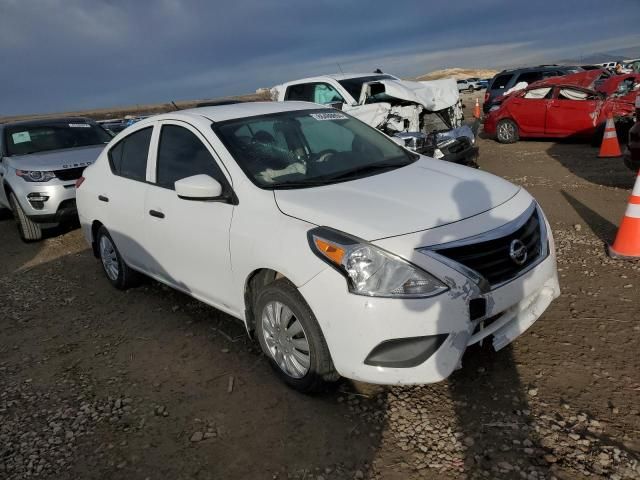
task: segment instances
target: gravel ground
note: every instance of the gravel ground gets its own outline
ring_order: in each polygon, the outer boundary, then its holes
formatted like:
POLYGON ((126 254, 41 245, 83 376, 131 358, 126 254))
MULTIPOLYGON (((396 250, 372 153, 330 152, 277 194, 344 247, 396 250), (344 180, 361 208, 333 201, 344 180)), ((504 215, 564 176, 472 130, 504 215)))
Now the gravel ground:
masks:
POLYGON ((604 243, 612 240, 634 178, 619 159, 596 159, 596 150, 584 144, 534 141, 505 146, 480 138, 480 167, 526 187, 541 203, 549 217, 556 239, 563 294, 536 324, 512 345, 495 354, 486 345, 468 350, 461 369, 445 382, 429 386, 385 388, 343 381, 331 392, 313 397, 299 395, 278 382, 255 345, 245 338, 243 327, 228 316, 152 281, 125 293, 111 289, 85 245, 78 230, 51 232, 47 241, 26 245, 19 241, 10 217, 0 218, 0 479, 197 479, 232 478, 273 479, 365 479, 518 478, 531 479, 640 479, 640 381, 638 351, 640 332, 640 263, 609 260, 605 253, 604 243))

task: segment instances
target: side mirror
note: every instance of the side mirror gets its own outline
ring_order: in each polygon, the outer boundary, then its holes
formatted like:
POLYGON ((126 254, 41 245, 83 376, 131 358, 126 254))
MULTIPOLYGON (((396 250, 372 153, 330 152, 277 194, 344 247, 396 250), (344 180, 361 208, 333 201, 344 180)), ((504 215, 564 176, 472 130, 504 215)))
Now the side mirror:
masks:
POLYGON ((199 174, 179 180, 175 182, 175 191, 179 198, 186 200, 195 200, 199 201, 214 200, 220 199, 222 195, 222 186, 218 181, 207 175, 203 174, 199 174))
POLYGON ((335 102, 330 102, 328 105, 328 106, 337 110, 342 110, 343 108, 344 103, 341 101, 337 101, 335 102))

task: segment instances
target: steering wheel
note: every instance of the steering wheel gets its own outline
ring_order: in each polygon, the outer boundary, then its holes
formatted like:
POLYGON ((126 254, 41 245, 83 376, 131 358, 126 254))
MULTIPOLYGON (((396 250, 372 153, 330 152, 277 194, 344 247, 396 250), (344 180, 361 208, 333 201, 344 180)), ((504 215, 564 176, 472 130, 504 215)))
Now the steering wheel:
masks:
POLYGON ((324 149, 316 154, 315 157, 314 162, 317 163, 321 163, 326 161, 332 156, 337 154, 338 152, 334 149, 324 149))

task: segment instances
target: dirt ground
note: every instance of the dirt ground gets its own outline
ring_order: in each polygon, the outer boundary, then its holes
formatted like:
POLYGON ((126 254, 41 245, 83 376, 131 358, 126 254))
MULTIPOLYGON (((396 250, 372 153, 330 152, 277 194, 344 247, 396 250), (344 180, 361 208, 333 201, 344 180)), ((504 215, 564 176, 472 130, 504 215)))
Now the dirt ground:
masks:
POLYGON ((509 347, 495 354, 487 346, 468 350, 462 367, 448 381, 429 386, 384 388, 342 381, 329 394, 302 396, 279 382, 256 346, 247 339, 242 326, 228 316, 152 281, 124 293, 111 288, 77 230, 50 232, 49 238, 38 244, 21 244, 12 219, 4 215, 0 221, 0 478, 93 479, 385 479, 524 478, 529 479, 640 478, 640 399, 640 263, 609 260, 603 247, 614 238, 634 177, 618 159, 597 159, 596 149, 585 144, 530 141, 505 146, 480 138, 480 167, 526 187, 539 201, 548 216, 555 235, 563 293, 536 324, 509 347))

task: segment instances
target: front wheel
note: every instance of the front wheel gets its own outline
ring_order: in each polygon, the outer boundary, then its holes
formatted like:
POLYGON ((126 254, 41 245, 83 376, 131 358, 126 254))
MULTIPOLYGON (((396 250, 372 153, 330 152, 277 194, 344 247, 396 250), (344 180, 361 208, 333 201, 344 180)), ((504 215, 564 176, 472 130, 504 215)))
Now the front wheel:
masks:
POLYGON ((112 285, 120 290, 124 290, 135 285, 139 278, 139 274, 126 265, 106 228, 103 225, 98 231, 96 238, 98 249, 98 254, 100 259, 106 276, 112 285))
POLYGON ((9 199, 13 213, 21 239, 25 242, 32 242, 42 240, 42 229, 40 225, 34 222, 25 214, 14 193, 11 193, 9 199))
POLYGON ((287 384, 299 391, 306 393, 320 391, 326 388, 330 382, 336 381, 339 377, 333 365, 326 342, 313 313, 292 283, 285 279, 279 279, 263 288, 259 293, 254 307, 257 320, 257 336, 262 349, 276 372, 287 384))
POLYGON ((499 142, 505 144, 509 144, 517 142, 519 139, 519 132, 518 127, 515 122, 509 119, 503 119, 498 122, 496 129, 496 137, 499 142))

